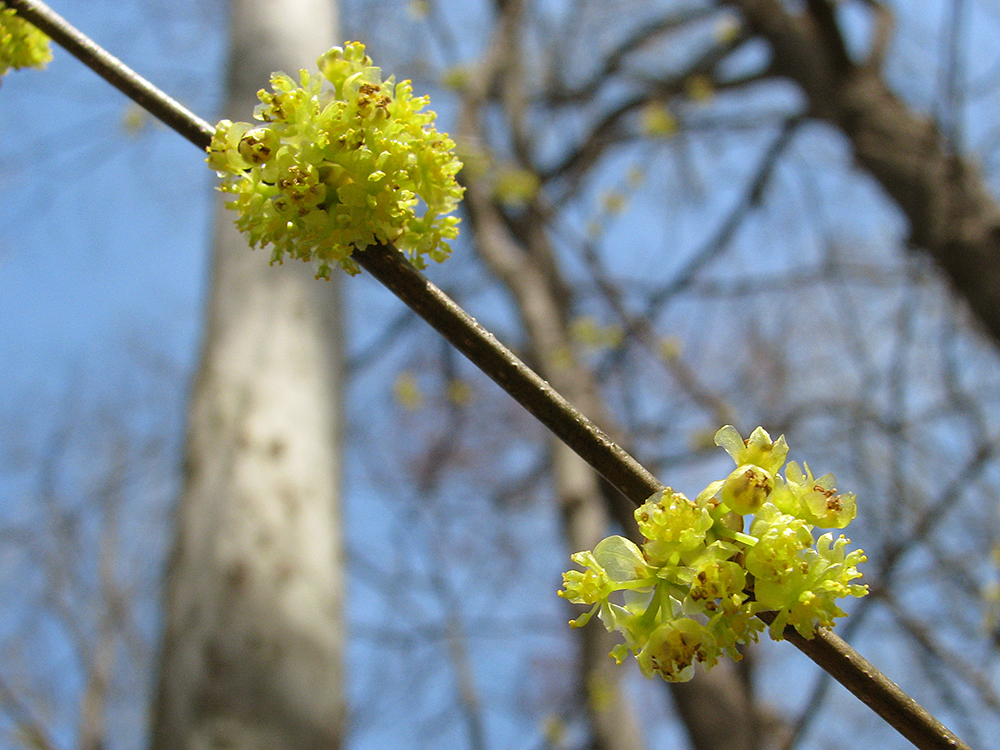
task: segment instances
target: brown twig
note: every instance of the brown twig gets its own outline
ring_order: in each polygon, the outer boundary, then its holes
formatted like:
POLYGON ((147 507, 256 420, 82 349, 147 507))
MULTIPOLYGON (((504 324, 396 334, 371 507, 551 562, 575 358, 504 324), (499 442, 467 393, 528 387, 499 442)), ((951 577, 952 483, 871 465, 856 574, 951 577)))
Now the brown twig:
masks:
MULTIPOLYGON (((820 629, 814 638, 808 640, 791 627, 787 627, 782 635, 917 747, 923 750, 970 750, 967 745, 897 685, 842 639, 830 630, 820 629)), ((760 613, 760 618, 769 623, 773 621, 775 613, 760 613)))
POLYGON ((390 246, 374 245, 354 255, 358 263, 424 319, 526 409, 624 494, 638 504, 664 487, 647 470, 574 407, 465 311, 411 265, 398 250, 390 246))
POLYGON ((214 132, 214 128, 168 95, 132 70, 66 21, 42 2, 35 0, 4 0, 4 4, 45 33, 72 55, 159 120, 201 148, 207 148, 214 132))

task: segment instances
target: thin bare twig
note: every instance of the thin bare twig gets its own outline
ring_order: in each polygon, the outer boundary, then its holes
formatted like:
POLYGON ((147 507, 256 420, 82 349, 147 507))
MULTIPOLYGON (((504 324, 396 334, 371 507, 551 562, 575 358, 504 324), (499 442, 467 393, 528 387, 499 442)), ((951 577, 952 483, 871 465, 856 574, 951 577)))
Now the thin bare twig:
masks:
MULTIPOLYGON (((628 497, 638 504, 663 487, 653 476, 511 352, 415 268, 392 246, 374 245, 354 256, 360 265, 415 311, 524 407, 628 497)), ((783 636, 842 684, 917 747, 926 750, 969 750, 968 746, 838 636, 821 628, 814 639, 806 639, 788 627, 783 636)), ((133 100, 200 148, 208 148, 214 129, 126 67, 37 0, 5 0, 13 8, 133 100)), ((773 620, 773 613, 762 613, 762 619, 773 620)))
MULTIPOLYGON (((784 637, 815 662, 916 746, 922 749, 947 750, 970 749, 962 741, 859 653, 832 631, 821 629, 813 639, 806 639, 790 627, 784 630, 784 637)), ((761 613, 760 617, 766 622, 773 621, 774 613, 761 613)))
POLYGON ((664 487, 651 474, 584 415, 574 407, 465 311, 411 265, 398 250, 390 246, 374 245, 354 256, 358 263, 423 318, 519 403, 625 495, 638 504, 664 487))
POLYGON ((214 131, 212 126, 136 73, 66 21, 42 2, 34 0, 4 0, 4 4, 45 33, 67 51, 116 88, 162 122, 199 147, 207 149, 214 131))

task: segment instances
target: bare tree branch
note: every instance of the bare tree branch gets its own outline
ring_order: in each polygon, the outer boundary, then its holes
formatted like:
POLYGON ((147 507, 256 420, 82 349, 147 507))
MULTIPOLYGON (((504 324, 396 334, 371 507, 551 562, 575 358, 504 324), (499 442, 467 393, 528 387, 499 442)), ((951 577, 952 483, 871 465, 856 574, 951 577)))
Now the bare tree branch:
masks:
POLYGON ((860 66, 844 60, 840 38, 826 0, 809 3, 810 15, 795 15, 780 0, 727 0, 726 4, 738 8, 753 31, 768 40, 774 52, 772 73, 798 83, 808 99, 809 114, 839 128, 852 143, 857 161, 872 174, 908 218, 910 226, 910 243, 930 253, 994 341, 1000 341, 1000 206, 974 163, 954 152, 933 121, 912 111, 889 87, 877 66, 880 56, 860 66))
POLYGON ((159 120, 198 146, 210 139, 215 130, 212 126, 133 71, 123 63, 76 29, 39 0, 5 0, 5 5, 16 10, 20 15, 44 32, 80 61, 159 120))

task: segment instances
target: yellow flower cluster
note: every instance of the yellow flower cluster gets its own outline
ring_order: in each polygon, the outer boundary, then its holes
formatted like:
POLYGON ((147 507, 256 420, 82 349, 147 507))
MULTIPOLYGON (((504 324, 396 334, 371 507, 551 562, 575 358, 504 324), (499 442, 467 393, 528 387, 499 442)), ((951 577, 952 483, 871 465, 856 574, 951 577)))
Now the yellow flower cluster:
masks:
POLYGON ((727 478, 711 484, 693 500, 670 489, 651 497, 634 514, 645 541, 641 547, 618 535, 602 540, 593 550, 574 554, 571 560, 584 569, 564 572, 562 597, 591 608, 570 625, 584 626, 596 612, 609 631, 619 631, 625 639, 610 653, 619 663, 632 652, 646 677, 658 674, 669 682, 690 680, 698 661, 710 669, 723 655, 741 659, 737 646, 755 641, 765 625, 755 615, 764 611, 776 613, 769 634, 778 641, 789 624, 807 639, 813 637, 817 627, 832 627, 835 618, 846 615, 835 603, 842 597, 866 595, 868 587, 850 582, 862 576, 856 566, 866 560, 862 550, 847 551, 848 539, 827 533, 814 540, 813 527, 844 528, 857 515, 854 494, 837 494, 832 474, 815 479, 810 470, 790 461, 781 477, 788 449, 783 436, 776 441, 758 427, 745 442, 731 425, 718 431, 714 439, 738 464, 727 478), (747 514, 754 514, 748 532, 743 530, 747 514))
POLYGON ((458 218, 446 215, 456 208, 464 192, 455 179, 462 165, 454 155, 454 142, 433 128, 434 112, 423 111, 428 97, 413 97, 410 81, 383 80, 361 43, 351 42, 326 52, 318 61, 321 78, 300 70, 299 85, 283 73, 271 76, 272 91, 260 91, 255 117, 265 124, 255 127, 248 123, 219 122, 209 152, 208 163, 224 180, 221 189, 235 196, 228 206, 238 211, 237 226, 248 235, 251 247, 273 245, 271 263, 281 263, 286 256, 318 264, 317 278, 328 278, 335 263, 352 275, 360 270, 350 254, 376 243, 391 243, 408 254, 416 266, 424 267, 426 257, 440 262, 451 252, 447 241, 458 236, 458 218))
POLYGON ((31 24, 16 15, 15 10, 5 7, 4 3, 0 2, 0 78, 10 70, 28 67, 43 68, 52 56, 48 37, 31 24))

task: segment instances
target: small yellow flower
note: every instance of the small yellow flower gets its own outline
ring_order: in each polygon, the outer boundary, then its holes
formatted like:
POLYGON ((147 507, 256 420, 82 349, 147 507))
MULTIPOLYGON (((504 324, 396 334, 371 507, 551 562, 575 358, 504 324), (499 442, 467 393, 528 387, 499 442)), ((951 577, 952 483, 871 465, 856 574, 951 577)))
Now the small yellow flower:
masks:
POLYGON ((662 102, 650 102, 643 107, 639 117, 640 129, 643 135, 655 138, 665 138, 674 135, 677 131, 679 126, 676 118, 668 106, 662 102))
POLYGON ((772 441, 769 434, 761 427, 757 427, 745 441, 732 425, 726 425, 716 433, 715 443, 727 451, 734 460, 737 466, 752 464, 760 467, 773 474, 777 473, 784 464, 788 451, 788 447, 783 435, 776 441, 772 441))
POLYGON ((647 538, 646 553, 653 559, 660 561, 668 559, 672 554, 692 550, 703 544, 707 532, 712 526, 713 522, 708 509, 693 502, 682 494, 667 488, 662 494, 653 496, 635 511, 634 515, 641 533, 647 538))
POLYGON ((660 624, 651 634, 648 641, 638 654, 637 660, 644 675, 648 677, 658 674, 667 682, 688 681, 693 675, 695 661, 704 661, 708 667, 714 663, 710 656, 716 649, 714 639, 704 625, 690 618, 681 618, 660 624))
POLYGON ((511 208, 522 208, 532 200, 538 192, 540 185, 540 179, 533 171, 513 167, 500 170, 496 177, 494 192, 497 199, 504 205, 511 208))
POLYGON ((460 378, 451 378, 447 384, 446 393, 448 401, 457 406, 463 407, 468 405, 471 401, 473 397, 473 389, 469 382, 460 378))
POLYGON ((808 522, 823 528, 845 528, 857 515, 856 496, 852 493, 838 493, 835 487, 836 481, 833 474, 827 474, 815 480, 807 463, 801 470, 796 461, 791 461, 786 468, 785 475, 787 490, 801 506, 801 514, 808 522))
POLYGON ((6 8, 4 3, 0 2, 0 77, 12 69, 19 69, 27 67, 42 68, 52 59, 49 38, 34 26, 17 15, 14 9, 6 8))
POLYGON ((715 94, 715 87, 711 77, 701 74, 690 76, 685 82, 685 86, 686 92, 689 98, 696 102, 704 102, 713 98, 715 94))
POLYGON ((627 205, 627 201, 626 196, 619 192, 615 191, 608 191, 602 198, 602 204, 605 212, 611 215, 616 215, 622 213, 625 209, 627 205))
POLYGON ((408 411, 418 411, 423 407, 424 401, 423 392, 415 375, 409 371, 404 371, 399 374, 396 379, 393 388, 394 401, 408 411))
POLYGON ((617 348, 623 342, 624 332, 619 324, 603 325, 593 316, 586 315, 574 319, 570 325, 570 336, 576 344, 593 351, 600 351, 617 348))

